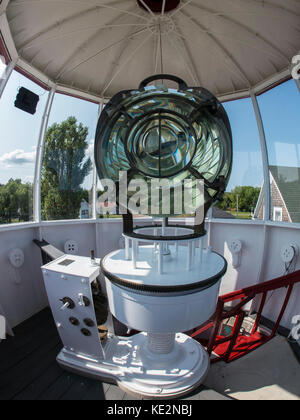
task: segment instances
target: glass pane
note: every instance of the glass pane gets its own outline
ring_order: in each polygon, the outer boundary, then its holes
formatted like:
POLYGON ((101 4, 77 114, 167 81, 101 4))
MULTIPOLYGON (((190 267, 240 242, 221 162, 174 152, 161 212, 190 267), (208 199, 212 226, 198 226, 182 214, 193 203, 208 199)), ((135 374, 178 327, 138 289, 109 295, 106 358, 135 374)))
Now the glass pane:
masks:
POLYGON ((300 112, 300 94, 293 79, 273 89, 258 97, 258 100, 262 115, 266 136, 268 150, 271 187, 271 220, 276 221, 300 223, 300 112))
MULTIPOLYGON (((212 94, 204 89, 179 91, 161 86, 153 86, 137 91, 129 91, 118 94, 109 102, 103 112, 99 121, 96 136, 96 154, 98 173, 101 179, 110 179, 118 183, 120 172, 128 172, 129 185, 133 182, 143 182, 146 186, 141 193, 140 203, 141 213, 149 215, 177 215, 174 189, 182 186, 184 180, 191 180, 190 195, 198 208, 205 203, 211 205, 222 187, 228 180, 231 166, 232 150, 231 136, 229 132, 227 115, 212 94), (153 178, 172 183, 172 199, 164 200, 158 196, 153 207, 149 192, 153 178), (198 178, 205 182, 205 192, 204 197, 194 189, 198 178), (163 208, 163 201, 172 203, 169 208, 163 208)), ((128 209, 136 215, 137 210, 136 205, 129 198, 128 209)), ((158 191, 160 187, 152 189, 158 191)))
POLYGON ((42 173, 42 219, 49 220, 86 219, 92 216, 93 159, 94 136, 98 117, 98 105, 83 100, 60 94, 56 94, 54 100, 49 121, 49 125, 46 136, 42 173))
POLYGON ((33 217, 33 185, 35 165, 36 150, 42 117, 49 93, 14 70, 10 78, 0 101, 0 120, 1 134, 0 149, 0 224, 32 221, 33 217), (22 86, 39 96, 39 100, 36 113, 33 115, 16 108, 14 105, 18 91, 22 86))
POLYGON ((230 180, 222 202, 216 205, 213 211, 213 217, 218 218, 225 218, 254 219, 258 200, 263 182, 263 171, 261 150, 258 129, 251 99, 242 99, 222 104, 228 114, 233 134, 233 166, 230 180))

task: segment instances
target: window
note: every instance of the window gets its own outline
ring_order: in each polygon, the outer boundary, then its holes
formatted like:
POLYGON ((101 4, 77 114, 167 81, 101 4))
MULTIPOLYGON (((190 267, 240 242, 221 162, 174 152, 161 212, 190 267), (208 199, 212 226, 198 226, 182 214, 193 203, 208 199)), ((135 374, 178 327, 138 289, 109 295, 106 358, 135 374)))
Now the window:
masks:
POLYGON ((94 138, 98 117, 99 105, 61 94, 56 94, 53 103, 46 136, 42 172, 42 219, 47 220, 85 219, 92 217, 93 156, 94 138))
POLYGON ((81 210, 80 218, 82 219, 86 219, 90 218, 90 214, 89 210, 83 210, 85 209, 81 210))
POLYGON ((218 218, 227 218, 250 219, 254 218, 255 211, 263 182, 263 175, 262 160, 258 129, 251 99, 242 99, 225 103, 223 105, 228 114, 232 129, 233 139, 233 166, 230 181, 222 201, 215 206, 213 210, 213 217, 218 218))
POLYGON ((262 115, 266 136, 268 151, 271 188, 271 216, 273 221, 277 220, 278 214, 275 209, 282 206, 282 221, 300 223, 300 95, 294 80, 291 80, 259 96, 258 100, 262 115))
POLYGON ((1 54, 0 56, 0 81, 3 77, 4 78, 6 67, 6 63, 5 59, 1 54))
POLYGON ((276 221, 281 222, 282 220, 282 213, 283 215, 282 207, 274 207, 273 210, 273 220, 276 221))
POLYGON ((33 185, 35 165, 36 151, 43 112, 47 101, 48 92, 43 89, 16 71, 13 71, 0 101, 0 125, 1 129, 0 134, 1 138, 0 143, 0 224, 24 222, 32 221, 33 217, 33 185), (18 92, 21 87, 28 89, 39 96, 39 100, 36 113, 32 115, 17 108, 14 105, 18 92))

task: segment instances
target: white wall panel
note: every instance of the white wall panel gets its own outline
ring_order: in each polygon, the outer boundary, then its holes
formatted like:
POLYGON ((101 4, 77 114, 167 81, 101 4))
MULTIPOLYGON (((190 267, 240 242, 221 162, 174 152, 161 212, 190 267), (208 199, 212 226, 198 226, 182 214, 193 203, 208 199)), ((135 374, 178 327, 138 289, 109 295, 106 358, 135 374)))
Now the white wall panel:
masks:
MULTIPOLYGON (((296 243, 300 247, 300 230, 296 229, 281 227, 269 227, 269 235, 266 258, 264 262, 263 273, 265 279, 269 280, 283 275, 285 271, 285 267, 280 258, 281 246, 296 243)), ((292 325, 291 322, 294 315, 300 315, 300 282, 294 288, 287 309, 280 324, 290 329, 292 325)), ((287 289, 283 289, 275 292, 271 297, 270 293, 268 303, 263 314, 267 318, 276 320, 276 316, 278 316, 287 291, 287 289)), ((296 270, 300 270, 300 258, 298 257, 296 268, 296 270)))
POLYGON ((9 322, 12 328, 41 310, 47 305, 47 299, 40 269, 41 261, 40 253, 33 241, 37 229, 22 229, 15 231, 0 232, 0 303, 9 322), (8 257, 8 252, 14 248, 19 248, 23 250, 25 257, 24 265, 19 269, 13 268, 10 263, 8 257))
MULTIPOLYGON (((15 326, 39 311, 47 305, 47 300, 40 270, 41 262, 40 250, 32 242, 34 238, 39 238, 39 233, 46 240, 61 250, 65 249, 63 244, 69 239, 75 240, 79 247, 79 255, 89 256, 91 248, 96 250, 99 258, 118 248, 122 232, 122 220, 114 219, 108 221, 104 220, 98 223, 92 222, 64 222, 44 224, 41 228, 29 227, 25 229, 20 227, 16 230, 11 230, 7 227, 0 231, 0 302, 6 314, 11 325, 15 326), (17 270, 11 267, 8 258, 9 251, 15 247, 23 249, 25 256, 25 264, 21 269, 17 270)), ((272 223, 267 224, 266 247, 265 255, 263 259, 264 243, 264 224, 231 222, 218 220, 211 222, 210 242, 214 251, 218 252, 228 260, 228 270, 222 281, 221 294, 227 293, 281 276, 284 272, 284 265, 280 259, 280 252, 282 244, 296 243, 300 246, 300 230, 289 225, 278 226, 272 223), (240 267, 232 268, 232 256, 227 245, 233 239, 240 239, 243 243, 243 247, 240 267)), ((293 315, 300 315, 300 285, 296 285, 288 307, 281 324, 290 328, 293 315)), ((275 320, 286 292, 282 290, 274 293, 268 301, 264 314, 268 319, 275 320)), ((300 258, 296 268, 300 270, 300 258)), ((145 220, 137 222, 144 224, 145 220)))

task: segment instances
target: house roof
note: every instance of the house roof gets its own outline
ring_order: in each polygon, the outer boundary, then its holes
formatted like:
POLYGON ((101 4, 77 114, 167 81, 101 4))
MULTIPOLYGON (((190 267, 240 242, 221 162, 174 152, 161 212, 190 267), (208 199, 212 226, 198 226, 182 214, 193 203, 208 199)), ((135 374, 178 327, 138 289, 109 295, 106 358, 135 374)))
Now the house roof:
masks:
POLYGON ((274 166, 270 166, 270 171, 279 189, 284 200, 289 213, 293 223, 300 223, 300 182, 299 184, 300 176, 300 168, 294 167, 274 166))

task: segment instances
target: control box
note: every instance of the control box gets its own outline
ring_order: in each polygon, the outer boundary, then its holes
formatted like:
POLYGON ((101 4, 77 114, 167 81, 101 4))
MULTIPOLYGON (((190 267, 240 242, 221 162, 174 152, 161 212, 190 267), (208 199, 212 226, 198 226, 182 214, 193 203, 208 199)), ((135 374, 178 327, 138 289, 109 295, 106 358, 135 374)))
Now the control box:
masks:
POLYGON ((71 255, 63 255, 63 256, 43 266, 42 269, 44 280, 49 302, 58 331, 64 346, 64 350, 75 355, 84 355, 98 360, 103 359, 103 350, 100 339, 93 300, 92 287, 92 283, 96 280, 100 273, 100 261, 96 260, 92 261, 90 258, 71 255))

